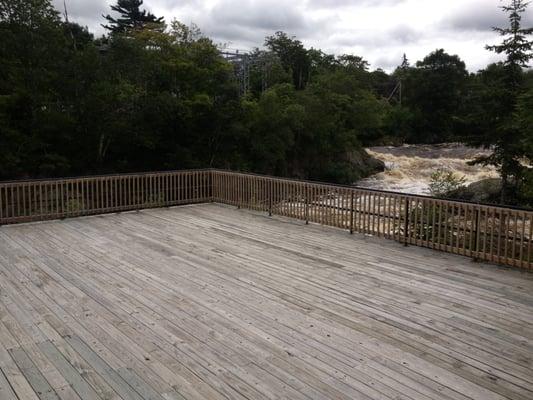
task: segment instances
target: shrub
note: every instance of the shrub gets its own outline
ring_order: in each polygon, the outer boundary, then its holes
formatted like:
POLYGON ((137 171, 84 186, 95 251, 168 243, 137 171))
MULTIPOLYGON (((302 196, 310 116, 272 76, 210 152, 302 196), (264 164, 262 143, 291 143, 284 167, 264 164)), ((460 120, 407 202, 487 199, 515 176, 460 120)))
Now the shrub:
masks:
POLYGON ((449 193, 463 187, 467 179, 463 176, 460 176, 453 171, 444 169, 439 169, 431 175, 429 186, 429 189, 432 196, 437 197, 445 197, 449 193))

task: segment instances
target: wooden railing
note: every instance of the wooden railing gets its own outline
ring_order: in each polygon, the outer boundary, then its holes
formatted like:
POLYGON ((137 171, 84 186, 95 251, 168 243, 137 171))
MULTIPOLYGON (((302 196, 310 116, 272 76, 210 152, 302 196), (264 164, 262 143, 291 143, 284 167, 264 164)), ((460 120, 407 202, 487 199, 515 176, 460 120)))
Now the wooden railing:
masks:
POLYGON ((250 209, 340 228, 355 232, 391 239, 409 245, 416 245, 466 256, 481 260, 533 270, 533 212, 523 210, 445 200, 435 198, 369 190, 359 188, 221 171, 213 171, 213 201, 250 209))
POLYGON ((0 182, 0 224, 8 224, 106 213, 205 202, 211 200, 210 180, 212 175, 211 170, 197 170, 193 171, 179 171, 133 174, 95 176, 47 180, 0 182))
POLYGON ((178 205, 213 201, 315 223, 336 227, 354 232, 387 238, 409 245, 416 245, 466 256, 481 260, 533 270, 533 212, 524 210, 452 201, 427 197, 369 190, 359 188, 216 170, 194 170, 139 174, 113 175, 49 180, 4 182, 0 184, 0 224, 6 224, 178 205))

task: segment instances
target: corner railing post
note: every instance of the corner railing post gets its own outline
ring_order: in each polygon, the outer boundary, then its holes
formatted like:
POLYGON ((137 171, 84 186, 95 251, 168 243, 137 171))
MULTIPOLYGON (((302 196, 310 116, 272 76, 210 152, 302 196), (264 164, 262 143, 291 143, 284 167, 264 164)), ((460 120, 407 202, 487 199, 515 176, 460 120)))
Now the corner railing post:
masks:
POLYGON ((409 200, 410 199, 406 198, 405 212, 405 216, 404 235, 404 246, 408 246, 409 232, 409 200))
POLYGON ((354 232, 354 192, 355 191, 351 190, 350 213, 350 234, 353 234, 354 232))

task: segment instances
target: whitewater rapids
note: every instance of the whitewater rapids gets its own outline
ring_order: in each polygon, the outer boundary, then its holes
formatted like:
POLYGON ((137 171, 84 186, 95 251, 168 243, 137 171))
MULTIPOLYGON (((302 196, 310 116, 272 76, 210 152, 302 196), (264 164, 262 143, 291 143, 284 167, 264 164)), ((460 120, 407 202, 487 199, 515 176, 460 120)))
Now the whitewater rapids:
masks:
POLYGON ((452 171, 459 177, 464 177, 466 185, 487 178, 498 178, 498 173, 494 167, 478 165, 471 166, 467 163, 479 156, 491 154, 489 150, 472 148, 459 144, 443 144, 439 145, 405 145, 400 147, 384 146, 368 148, 366 152, 385 163, 386 170, 356 183, 360 187, 414 194, 429 195, 429 184, 433 173, 440 169, 452 171))

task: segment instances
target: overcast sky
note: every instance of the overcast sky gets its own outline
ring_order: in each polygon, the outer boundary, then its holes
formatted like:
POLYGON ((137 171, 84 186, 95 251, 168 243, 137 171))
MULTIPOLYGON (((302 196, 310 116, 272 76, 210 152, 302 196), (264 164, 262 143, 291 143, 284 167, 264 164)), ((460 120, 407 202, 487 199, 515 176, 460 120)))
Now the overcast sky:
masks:
MULTIPOLYGON (((505 14, 498 8, 501 0, 144 0, 144 6, 158 16, 164 16, 168 22, 175 18, 187 24, 194 23, 218 44, 225 44, 228 48, 245 50, 262 46, 265 36, 281 30, 300 39, 306 46, 320 48, 325 52, 337 54, 350 53, 362 56, 370 62, 373 68, 382 68, 389 71, 401 62, 402 53, 406 53, 411 62, 421 59, 430 52, 438 48, 443 48, 450 53, 459 55, 466 63, 469 70, 475 71, 498 59, 484 48, 484 44, 500 42, 500 38, 491 30, 491 26, 501 26, 507 23, 505 14)), ((85 26, 98 35, 103 33, 101 15, 109 12, 109 5, 116 0, 66 0, 70 18, 85 26)), ((533 26, 533 5, 524 17, 524 25, 533 26)), ((53 0, 59 9, 63 10, 63 0, 53 0)))

